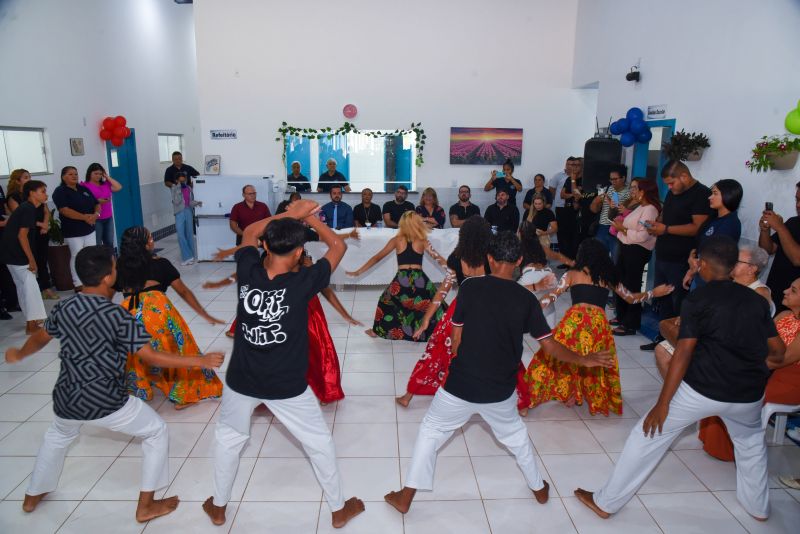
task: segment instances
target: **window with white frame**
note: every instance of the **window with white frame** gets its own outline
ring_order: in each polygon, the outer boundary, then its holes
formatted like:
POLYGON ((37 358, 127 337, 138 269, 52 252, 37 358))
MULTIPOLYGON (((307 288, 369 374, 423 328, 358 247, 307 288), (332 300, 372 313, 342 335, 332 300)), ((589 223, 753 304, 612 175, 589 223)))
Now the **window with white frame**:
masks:
POLYGON ((166 134, 158 133, 159 157, 160 163, 171 163, 172 159, 172 153, 176 151, 183 152, 182 134, 166 134))
POLYGON ((50 171, 47 158, 44 129, 38 128, 6 127, 0 126, 0 176, 6 177, 15 169, 24 168, 34 175, 48 174, 50 171))

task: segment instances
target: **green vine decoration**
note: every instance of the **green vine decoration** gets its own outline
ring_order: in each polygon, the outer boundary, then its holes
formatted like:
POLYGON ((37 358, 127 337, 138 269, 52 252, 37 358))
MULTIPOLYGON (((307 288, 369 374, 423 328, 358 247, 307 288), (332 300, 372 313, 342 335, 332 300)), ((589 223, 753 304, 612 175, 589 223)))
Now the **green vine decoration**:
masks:
POLYGON ((394 131, 379 131, 381 130, 362 131, 357 128, 354 123, 346 122, 340 127, 336 129, 329 127, 320 129, 306 128, 302 128, 291 126, 286 122, 282 122, 281 127, 277 129, 279 136, 274 140, 282 143, 283 150, 282 159, 285 166, 286 160, 286 136, 292 136, 313 139, 329 138, 334 136, 352 133, 360 134, 375 138, 383 138, 409 134, 413 133, 416 134, 416 145, 417 155, 415 161, 417 168, 424 163, 423 152, 426 140, 426 135, 421 123, 411 123, 410 127, 406 129, 398 129, 394 131))

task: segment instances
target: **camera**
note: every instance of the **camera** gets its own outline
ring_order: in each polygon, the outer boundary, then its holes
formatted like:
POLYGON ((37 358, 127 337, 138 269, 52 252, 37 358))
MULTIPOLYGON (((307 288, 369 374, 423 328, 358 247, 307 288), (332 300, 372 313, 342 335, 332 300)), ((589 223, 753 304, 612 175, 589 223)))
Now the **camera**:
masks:
POLYGON ((640 82, 640 72, 637 70, 632 70, 631 72, 627 73, 625 79, 628 81, 640 82))

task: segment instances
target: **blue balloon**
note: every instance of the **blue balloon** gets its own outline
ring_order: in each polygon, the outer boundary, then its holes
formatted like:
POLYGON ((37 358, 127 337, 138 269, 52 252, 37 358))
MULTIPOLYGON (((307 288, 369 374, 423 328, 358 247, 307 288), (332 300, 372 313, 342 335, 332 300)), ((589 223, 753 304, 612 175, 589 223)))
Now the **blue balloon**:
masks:
POLYGON ((620 127, 619 120, 615 121, 610 125, 609 130, 612 135, 619 135, 623 132, 622 131, 620 127))
POLYGON ((628 119, 624 118, 622 118, 617 121, 619 132, 619 134, 621 134, 628 131, 629 129, 629 123, 628 119))
POLYGON ((649 142, 652 138, 652 132, 648 129, 645 130, 645 131, 637 135, 636 140, 640 143, 649 143, 649 142))
POLYGON ((621 143, 623 147, 629 147, 633 145, 636 141, 636 137, 630 132, 624 132, 620 138, 621 143))
POLYGON ((639 108, 633 107, 628 110, 626 114, 626 118, 630 121, 639 120, 643 120, 644 116, 643 111, 639 108))
POLYGON ((638 135, 648 129, 647 124, 643 120, 639 119, 634 119, 630 121, 630 129, 629 127, 630 132, 634 134, 634 135, 638 135))

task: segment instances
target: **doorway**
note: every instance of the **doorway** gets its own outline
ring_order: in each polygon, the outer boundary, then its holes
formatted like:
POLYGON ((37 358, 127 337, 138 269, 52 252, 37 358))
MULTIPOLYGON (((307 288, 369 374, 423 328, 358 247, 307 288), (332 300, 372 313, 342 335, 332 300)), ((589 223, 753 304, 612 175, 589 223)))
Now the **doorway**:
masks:
POLYGON ((110 141, 106 141, 106 148, 109 174, 122 185, 122 190, 113 195, 114 224, 117 244, 120 243, 122 233, 129 227, 143 225, 143 219, 140 190, 138 164, 135 138, 135 129, 131 128, 131 135, 125 139, 122 145, 118 147, 113 146, 110 141))

